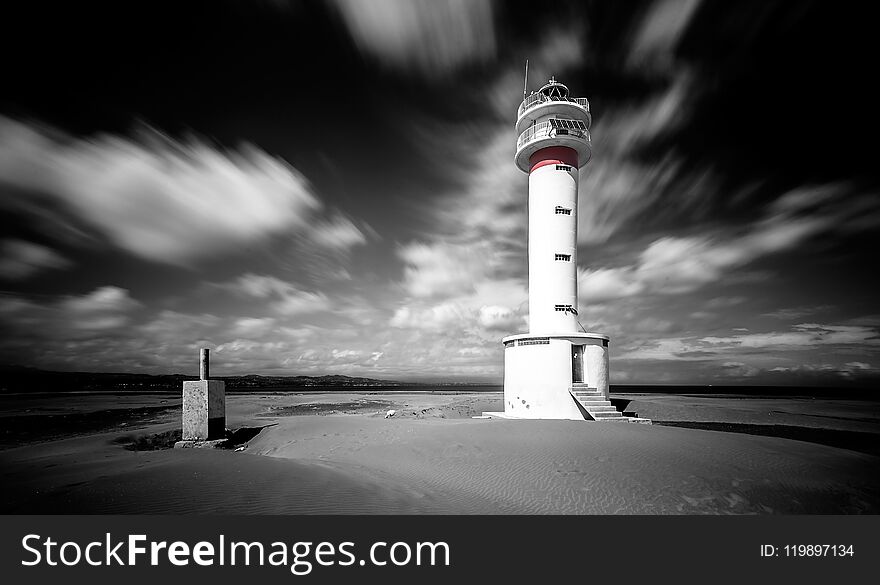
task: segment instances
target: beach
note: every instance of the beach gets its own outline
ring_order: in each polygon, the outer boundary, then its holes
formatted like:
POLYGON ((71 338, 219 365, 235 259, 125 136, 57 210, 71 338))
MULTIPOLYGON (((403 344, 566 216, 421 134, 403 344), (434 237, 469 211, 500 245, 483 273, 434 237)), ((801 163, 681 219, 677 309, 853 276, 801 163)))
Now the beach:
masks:
POLYGON ((4 396, 1 422, 4 427, 0 464, 4 471, 2 513, 183 514, 876 514, 880 509, 878 440, 880 423, 877 401, 792 397, 707 396, 654 394, 611 395, 623 409, 654 420, 654 425, 545 420, 510 420, 474 418, 483 412, 503 409, 500 392, 393 392, 364 390, 325 392, 230 393, 227 397, 227 427, 246 437, 231 449, 172 449, 158 438, 171 436, 180 426, 180 396, 160 393, 77 393, 60 397, 35 394, 4 396))

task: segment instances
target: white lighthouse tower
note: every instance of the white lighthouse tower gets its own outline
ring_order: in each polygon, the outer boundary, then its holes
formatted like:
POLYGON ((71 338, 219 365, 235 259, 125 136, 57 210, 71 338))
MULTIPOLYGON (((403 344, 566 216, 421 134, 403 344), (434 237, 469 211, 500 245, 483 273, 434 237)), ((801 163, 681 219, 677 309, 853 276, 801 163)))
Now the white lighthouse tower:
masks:
POLYGON ((516 126, 517 139, 515 163, 523 171, 529 173, 528 211, 529 297, 529 333, 504 337, 504 416, 511 418, 598 420, 626 420, 608 401, 609 383, 608 336, 581 330, 578 320, 577 259, 577 213, 579 168, 587 164, 592 155, 590 135, 591 117, 589 103, 586 98, 571 98, 567 87, 551 78, 548 83, 525 98, 519 108, 516 126))

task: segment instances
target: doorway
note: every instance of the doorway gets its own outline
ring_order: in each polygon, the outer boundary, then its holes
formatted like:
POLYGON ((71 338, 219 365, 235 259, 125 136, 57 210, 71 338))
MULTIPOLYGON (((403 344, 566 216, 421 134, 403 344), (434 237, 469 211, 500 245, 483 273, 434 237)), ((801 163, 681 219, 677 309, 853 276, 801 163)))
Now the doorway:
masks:
POLYGON ((584 366, 583 361, 584 349, 584 345, 573 345, 571 346, 572 350, 572 383, 582 383, 585 381, 584 376, 584 366))

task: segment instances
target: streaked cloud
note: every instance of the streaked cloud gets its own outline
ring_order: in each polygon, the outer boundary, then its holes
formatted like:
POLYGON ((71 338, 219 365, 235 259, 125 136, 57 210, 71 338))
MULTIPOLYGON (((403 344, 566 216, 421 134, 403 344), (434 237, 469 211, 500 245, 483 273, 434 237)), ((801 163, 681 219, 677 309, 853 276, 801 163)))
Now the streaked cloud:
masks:
POLYGON ((630 66, 636 66, 647 63, 654 66, 669 64, 671 57, 670 53, 675 49, 676 44, 686 30, 695 12, 701 4, 701 0, 659 0, 650 7, 641 21, 632 43, 632 47, 628 60, 630 66))
POLYGON ((578 244, 585 245, 604 243, 621 231, 637 227, 639 220, 647 215, 655 217, 677 213, 680 209, 698 210, 717 189, 717 180, 711 168, 687 168, 674 153, 669 152, 659 158, 639 159, 640 150, 666 132, 670 132, 686 121, 689 105, 696 96, 694 76, 685 68, 676 72, 663 89, 651 94, 640 103, 613 107, 595 116, 591 132, 594 155, 590 163, 580 169, 578 223, 578 244))
POLYGON ((6 239, 0 242, 0 278, 10 280, 23 280, 45 270, 70 268, 72 264, 69 260, 48 247, 17 239, 6 239))
POLYGON ((464 245, 440 241, 431 244, 415 243, 404 246, 398 252, 405 265, 403 285, 412 296, 422 298, 444 298, 466 292, 473 291, 475 282, 486 279, 496 259, 497 252, 487 243, 464 245))
POLYGON ((771 317, 776 319, 785 320, 791 320, 798 319, 831 309, 834 307, 831 305, 821 305, 817 306, 803 306, 779 309, 775 311, 764 313, 763 316, 771 317))
POLYGON ((791 374, 805 374, 809 375, 818 374, 833 374, 845 379, 850 379, 867 374, 878 375, 878 368, 868 363, 864 362, 852 361, 854 362, 847 362, 841 365, 826 363, 809 363, 799 364, 792 366, 779 366, 769 369, 768 372, 772 374, 779 374, 787 376, 791 374))
POLYGON ((232 292, 241 296, 267 301, 267 305, 272 312, 281 316, 291 316, 301 314, 307 314, 329 310, 332 304, 324 293, 304 290, 294 284, 272 276, 247 273, 232 281, 212 285, 218 288, 232 292))
POLYGON ((732 271, 764 257, 791 250, 812 237, 828 231, 853 229, 849 223, 859 216, 850 207, 834 208, 829 202, 838 194, 848 194, 849 188, 844 185, 829 185, 821 187, 797 189, 781 197, 764 217, 754 222, 742 233, 727 233, 713 230, 701 235, 682 237, 667 236, 657 239, 642 250, 634 264, 619 267, 579 269, 579 284, 580 298, 585 301, 600 301, 643 294, 680 294, 690 292, 710 283, 717 282, 732 271), (808 201, 813 212, 808 215, 802 213, 808 201), (820 201, 826 206, 817 210, 820 201))
POLYGON ((407 307, 402 307, 396 311, 389 324, 393 327, 428 330, 429 331, 459 329, 461 325, 469 321, 471 316, 466 313, 463 308, 454 303, 444 303, 420 310, 407 307))
POLYGON ((333 0, 355 41, 361 50, 376 57, 383 63, 428 74, 447 73, 465 64, 482 61, 494 57, 496 48, 492 1, 488 0, 373 0, 366 2, 359 0, 333 0))
POLYGON ((54 338, 63 340, 119 333, 132 322, 132 314, 143 305, 131 297, 128 290, 114 286, 103 286, 83 295, 66 295, 40 302, 9 294, 0 297, 0 321, 6 331, 12 332, 11 342, 15 342, 15 335, 29 339, 36 338, 54 338))
POLYGON ((833 325, 810 323, 804 323, 793 326, 789 332, 750 333, 726 337, 704 337, 699 340, 700 345, 716 349, 735 348, 744 348, 759 349, 784 347, 790 349, 802 348, 812 349, 820 345, 871 345, 880 346, 880 333, 876 328, 858 326, 842 325, 833 325))
MULTIPOLYGON (((247 143, 234 150, 224 151, 196 138, 181 142, 146 128, 136 140, 107 134, 81 139, 0 117, 0 182, 26 191, 19 197, 28 197, 59 205, 124 250, 148 260, 186 266, 201 258, 233 253, 240 245, 259 242, 270 236, 308 228, 323 206, 306 179, 288 164, 247 143)), ((327 230, 312 230, 321 243, 345 247, 360 243, 356 227, 338 217, 326 224, 327 230)))
POLYGON ((880 347, 880 331, 874 327, 828 324, 805 323, 791 327, 788 331, 750 332, 739 332, 730 336, 671 337, 648 339, 630 348, 618 357, 625 360, 707 360, 711 361, 738 356, 763 356, 766 351, 813 351, 822 346, 848 347, 854 349, 870 346, 880 347))

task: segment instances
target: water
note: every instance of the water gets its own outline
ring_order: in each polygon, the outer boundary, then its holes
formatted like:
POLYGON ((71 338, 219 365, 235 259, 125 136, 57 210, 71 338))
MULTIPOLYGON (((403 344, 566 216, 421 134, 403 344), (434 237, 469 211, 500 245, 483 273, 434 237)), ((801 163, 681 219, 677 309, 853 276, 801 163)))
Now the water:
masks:
POLYGON ((412 393, 435 394, 482 393, 503 392, 503 386, 499 384, 399 384, 401 385, 375 386, 351 386, 347 385, 333 386, 303 386, 299 385, 238 388, 227 386, 227 393, 238 393, 242 394, 255 393, 265 394, 270 393, 354 393, 363 394, 386 393, 412 393))

